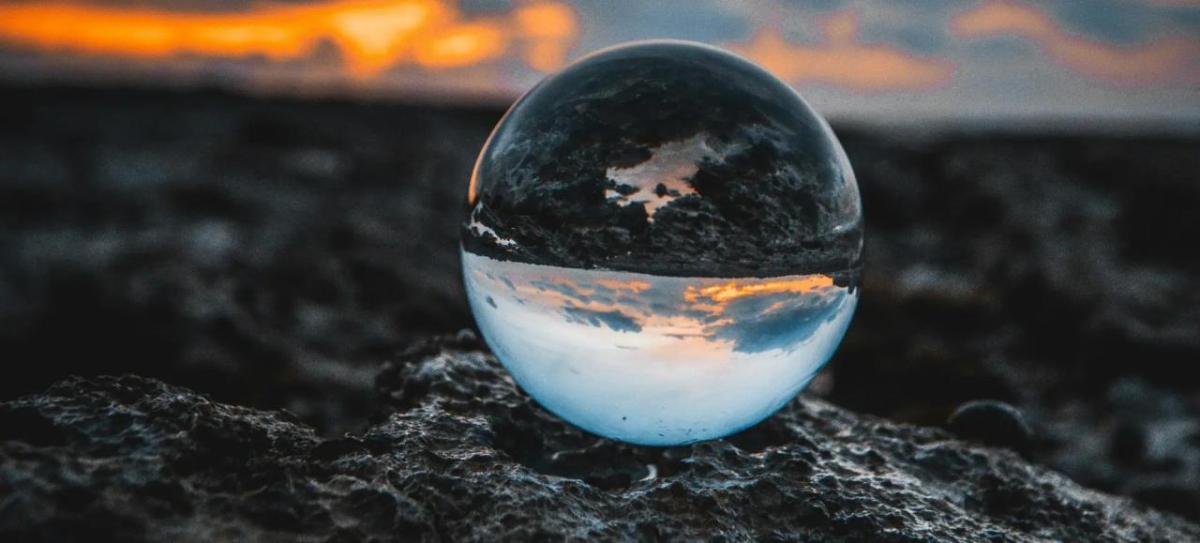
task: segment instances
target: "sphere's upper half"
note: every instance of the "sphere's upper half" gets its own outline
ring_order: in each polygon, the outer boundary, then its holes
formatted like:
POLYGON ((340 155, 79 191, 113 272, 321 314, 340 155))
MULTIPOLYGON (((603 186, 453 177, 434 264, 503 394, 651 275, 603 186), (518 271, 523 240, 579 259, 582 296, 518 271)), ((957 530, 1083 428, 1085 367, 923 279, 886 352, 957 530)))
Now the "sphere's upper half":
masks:
POLYGON ((646 42, 611 49, 586 57, 535 87, 511 108, 489 139, 473 171, 463 229, 463 250, 500 260, 583 269, 598 268, 673 276, 714 277, 758 277, 822 272, 853 283, 845 274, 860 268, 862 257, 862 211, 856 182, 843 150, 825 122, 789 86, 743 59, 711 47, 681 42, 646 42))

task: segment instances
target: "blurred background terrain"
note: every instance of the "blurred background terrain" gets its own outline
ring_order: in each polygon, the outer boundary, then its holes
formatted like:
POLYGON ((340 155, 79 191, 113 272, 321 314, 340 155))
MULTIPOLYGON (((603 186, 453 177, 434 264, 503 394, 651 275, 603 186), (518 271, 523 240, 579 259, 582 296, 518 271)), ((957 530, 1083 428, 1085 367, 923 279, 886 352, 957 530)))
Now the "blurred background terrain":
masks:
POLYGON ((937 426, 961 403, 990 397, 1018 406, 1034 430, 1024 454, 1089 486, 1132 496, 1149 505, 1200 521, 1200 220, 1200 4, 1184 1, 901 3, 824 1, 643 3, 369 0, 288 2, 4 2, 0 3, 0 352, 9 371, 0 383, 0 400, 32 393, 69 374, 136 373, 191 387, 223 401, 292 411, 330 436, 361 426, 369 414, 370 385, 379 366, 415 339, 473 326, 459 282, 457 235, 466 183, 475 154, 509 102, 547 73, 593 49, 632 39, 662 37, 700 40, 729 48, 762 64, 799 89, 835 126, 859 177, 867 217, 868 259, 863 302, 840 352, 809 391, 852 409, 937 426))

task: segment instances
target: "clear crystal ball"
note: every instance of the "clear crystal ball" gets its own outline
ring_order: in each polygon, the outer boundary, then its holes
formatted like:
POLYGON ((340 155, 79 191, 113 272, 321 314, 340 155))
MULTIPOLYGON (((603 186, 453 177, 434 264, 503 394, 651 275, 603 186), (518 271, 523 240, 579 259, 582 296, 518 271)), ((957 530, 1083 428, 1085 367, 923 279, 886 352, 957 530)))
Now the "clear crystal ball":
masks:
POLYGON ((790 87, 748 61, 718 49, 688 42, 640 42, 591 54, 537 85, 512 106, 485 144, 472 175, 462 230, 462 271, 472 310, 484 338, 521 387, 547 409, 589 432, 636 444, 669 446, 722 437, 758 423, 792 399, 830 357, 844 336, 858 299, 863 253, 863 219, 855 177, 840 144, 824 120, 790 87))

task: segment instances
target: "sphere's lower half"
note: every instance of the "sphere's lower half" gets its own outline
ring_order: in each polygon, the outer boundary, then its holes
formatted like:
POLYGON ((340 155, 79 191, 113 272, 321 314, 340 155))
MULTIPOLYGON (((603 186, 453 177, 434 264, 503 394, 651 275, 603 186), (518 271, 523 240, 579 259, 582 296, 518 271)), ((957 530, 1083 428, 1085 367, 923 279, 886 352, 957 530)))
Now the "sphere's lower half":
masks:
POLYGON ((756 424, 794 398, 832 354, 845 333, 857 302, 859 290, 836 285, 831 275, 818 274, 767 278, 706 278, 672 277, 615 271, 566 268, 498 260, 464 251, 462 255, 465 284, 472 309, 485 340, 524 390, 547 409, 583 429, 610 438, 642 445, 673 446, 722 437, 756 424))

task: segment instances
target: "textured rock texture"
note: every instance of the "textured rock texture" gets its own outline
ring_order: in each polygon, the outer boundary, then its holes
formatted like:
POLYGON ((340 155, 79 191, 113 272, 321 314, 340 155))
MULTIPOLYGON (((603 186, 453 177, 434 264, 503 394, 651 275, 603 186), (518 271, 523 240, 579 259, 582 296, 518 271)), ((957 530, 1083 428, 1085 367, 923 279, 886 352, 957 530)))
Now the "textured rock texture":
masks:
POLYGON ((285 407, 326 431, 365 416, 375 364, 415 337, 458 330, 470 324, 458 270, 458 220, 472 161, 498 114, 492 110, 443 112, 388 104, 263 101, 200 93, 0 88, 0 349, 9 359, 37 360, 0 380, 0 398, 37 391, 69 374, 137 373, 200 389, 231 403, 285 407))
POLYGON ((1200 251, 1184 247, 1189 239, 1200 239, 1200 221, 1189 219, 1200 206, 1200 138, 1127 135, 1123 137, 947 134, 927 139, 863 138, 842 132, 861 183, 868 226, 868 259, 862 302, 837 358, 830 365, 833 402, 856 410, 927 425, 941 424, 957 406, 969 400, 997 399, 1021 408, 1037 435, 1032 457, 1086 485, 1131 496, 1159 508, 1200 520, 1200 313, 1200 251))
MULTIPOLYGON (((413 339, 472 326, 460 283, 456 244, 465 188, 476 153, 503 110, 442 109, 382 103, 262 99, 203 92, 0 87, 0 355, 7 371, 0 381, 0 401, 38 392, 69 375, 136 373, 200 391, 221 402, 267 409, 286 408, 324 437, 359 429, 374 407, 370 392, 377 365, 413 339)), ((861 186, 868 237, 863 297, 843 346, 809 392, 854 411, 927 426, 941 425, 963 402, 994 398, 1019 408, 1033 431, 1028 457, 1083 484, 1200 521, 1200 265, 1193 241, 1200 238, 1200 139, 1194 135, 1000 132, 893 132, 835 124, 861 186)))
POLYGON ((1122 499, 1085 489, 1010 452, 966 444, 937 429, 901 425, 854 414, 813 398, 801 397, 767 423, 730 439, 676 449, 633 448, 584 435, 544 412, 516 389, 494 358, 484 353, 470 333, 422 344, 387 366, 376 381, 382 406, 374 424, 362 432, 325 442, 287 412, 266 412, 220 404, 188 390, 135 376, 67 379, 42 393, 0 405, 0 536, 9 541, 397 540, 451 540, 666 539, 836 541, 1187 541, 1200 539, 1200 527, 1122 499))

